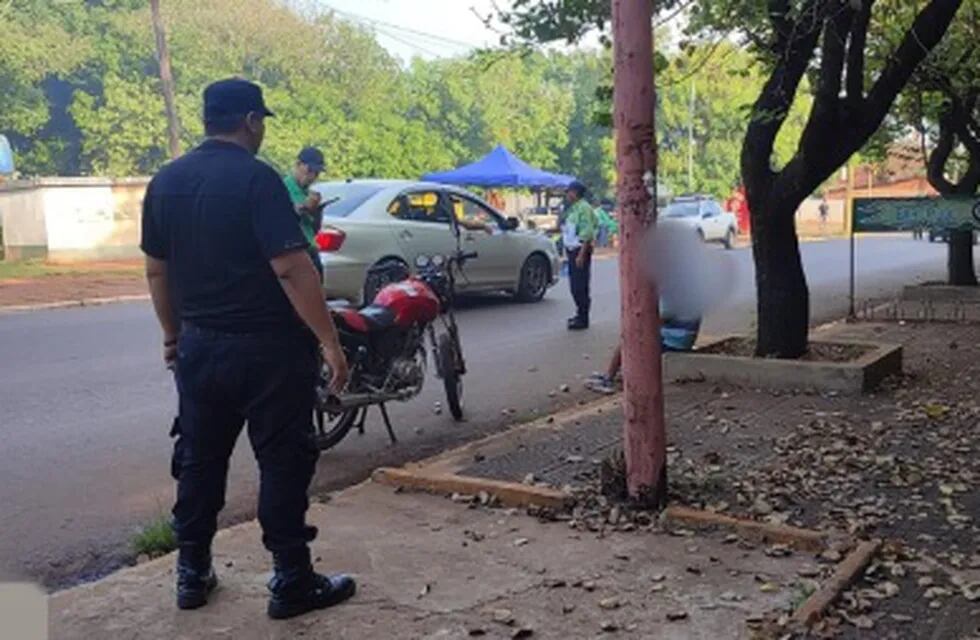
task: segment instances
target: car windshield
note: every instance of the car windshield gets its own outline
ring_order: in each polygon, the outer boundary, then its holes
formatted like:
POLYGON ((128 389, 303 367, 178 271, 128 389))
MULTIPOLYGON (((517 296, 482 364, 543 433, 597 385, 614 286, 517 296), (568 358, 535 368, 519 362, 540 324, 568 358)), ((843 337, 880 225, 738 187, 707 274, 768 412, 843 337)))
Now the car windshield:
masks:
POLYGON ((331 203, 324 208, 323 213, 325 217, 342 218, 348 216, 367 200, 382 190, 384 186, 372 184, 342 183, 324 183, 315 187, 322 197, 322 201, 331 203))
POLYGON ((664 212, 664 217, 672 218, 689 217, 697 216, 699 212, 698 202, 676 202, 669 205, 664 212))

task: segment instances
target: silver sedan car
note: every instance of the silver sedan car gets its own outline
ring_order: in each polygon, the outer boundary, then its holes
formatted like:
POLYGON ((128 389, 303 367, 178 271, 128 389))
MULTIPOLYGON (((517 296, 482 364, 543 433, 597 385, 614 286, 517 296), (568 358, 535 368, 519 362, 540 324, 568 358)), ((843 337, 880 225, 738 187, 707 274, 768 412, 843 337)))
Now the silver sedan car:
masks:
POLYGON ((476 251, 478 258, 467 262, 464 272, 457 282, 459 293, 508 292, 521 302, 536 302, 542 299, 548 288, 559 280, 559 258, 552 242, 542 234, 518 229, 518 220, 504 216, 477 196, 463 189, 434 183, 382 180, 355 180, 343 182, 323 182, 313 186, 326 204, 317 241, 324 270, 324 286, 327 297, 344 299, 356 304, 369 303, 395 270, 383 268, 399 264, 412 271, 418 256, 448 255, 457 249, 452 222, 455 217, 463 251, 476 251))

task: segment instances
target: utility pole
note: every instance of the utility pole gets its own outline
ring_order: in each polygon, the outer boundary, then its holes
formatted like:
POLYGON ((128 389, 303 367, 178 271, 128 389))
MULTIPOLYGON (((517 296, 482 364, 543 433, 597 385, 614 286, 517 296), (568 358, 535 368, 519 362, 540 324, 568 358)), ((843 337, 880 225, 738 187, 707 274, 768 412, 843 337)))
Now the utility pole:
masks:
POLYGON ((156 45, 157 58, 168 128, 168 143, 170 158, 175 160, 180 154, 180 125, 176 108, 175 89, 168 46, 160 9, 160 0, 150 0, 151 14, 156 45))
POLYGON ((689 108, 689 120, 688 135, 689 139, 688 158, 688 192, 694 194, 694 156, 695 152, 694 147, 694 117, 696 105, 696 87, 694 78, 692 76, 691 83, 691 90, 689 108))
POLYGON ((637 0, 611 0, 614 47, 614 97, 618 184, 617 189, 622 244, 620 257, 622 370, 624 381, 624 450, 627 473, 627 487, 631 499, 648 507, 663 506, 667 496, 666 447, 657 294, 654 283, 650 283, 645 256, 645 237, 655 218, 655 208, 646 184, 656 185, 656 150, 654 120, 655 97, 653 55, 652 2, 637 0))

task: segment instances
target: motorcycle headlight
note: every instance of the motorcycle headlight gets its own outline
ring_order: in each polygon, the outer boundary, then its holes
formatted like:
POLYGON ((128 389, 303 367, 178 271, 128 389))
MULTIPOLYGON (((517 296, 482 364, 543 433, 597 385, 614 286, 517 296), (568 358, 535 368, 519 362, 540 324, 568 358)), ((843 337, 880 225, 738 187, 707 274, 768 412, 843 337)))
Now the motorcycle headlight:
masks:
POLYGON ((437 268, 441 268, 445 263, 445 257, 442 255, 434 255, 431 260, 431 264, 437 268))
POLYGON ((425 255, 420 255, 416 257, 415 264, 418 269, 423 269, 428 268, 433 261, 429 256, 425 255))

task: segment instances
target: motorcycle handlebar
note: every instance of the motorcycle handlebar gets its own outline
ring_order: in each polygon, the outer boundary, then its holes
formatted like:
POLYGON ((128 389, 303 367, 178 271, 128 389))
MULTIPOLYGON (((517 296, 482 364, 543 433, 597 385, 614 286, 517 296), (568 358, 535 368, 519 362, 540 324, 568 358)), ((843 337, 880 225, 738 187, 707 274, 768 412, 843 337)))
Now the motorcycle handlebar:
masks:
POLYGON ((472 252, 460 252, 457 259, 461 262, 468 260, 475 259, 478 257, 478 253, 474 251, 472 252))

